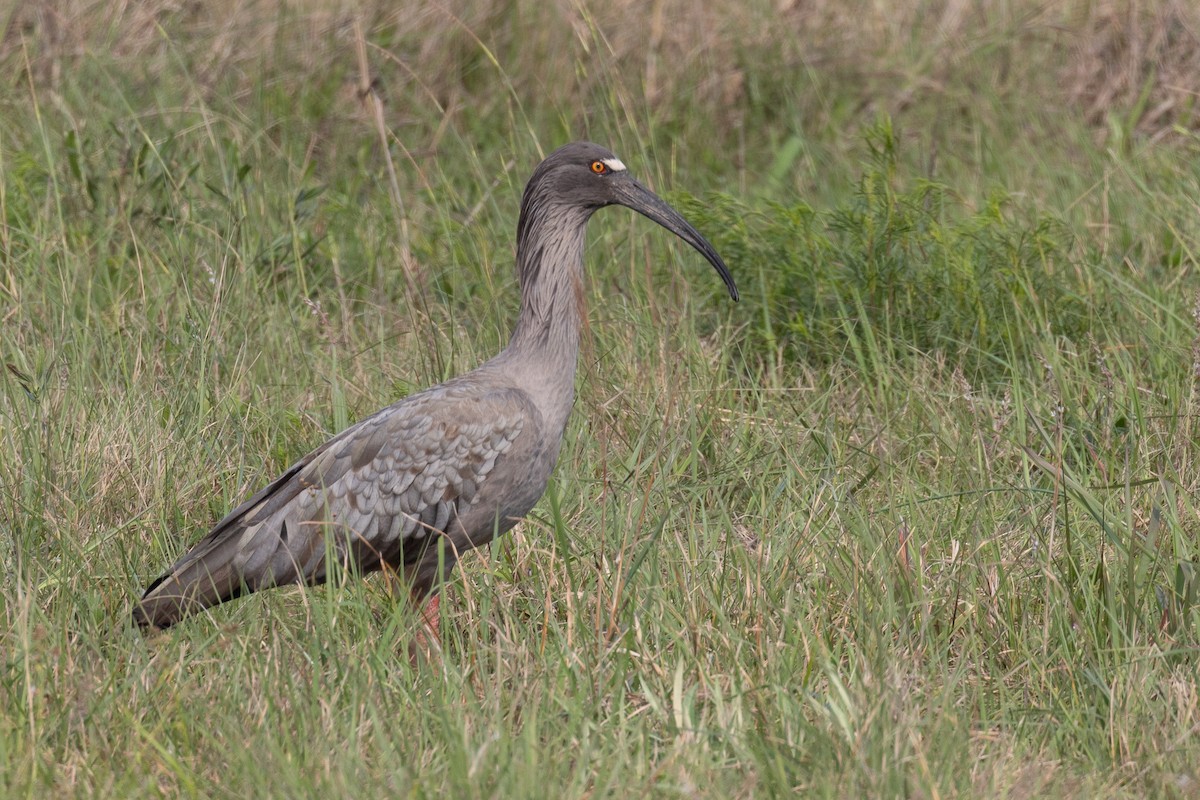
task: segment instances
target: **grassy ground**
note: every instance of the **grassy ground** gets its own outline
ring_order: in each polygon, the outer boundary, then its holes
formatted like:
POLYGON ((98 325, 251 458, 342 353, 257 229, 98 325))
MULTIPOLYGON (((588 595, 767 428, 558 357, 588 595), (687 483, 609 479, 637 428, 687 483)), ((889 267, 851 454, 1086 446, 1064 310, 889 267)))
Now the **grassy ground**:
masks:
POLYGON ((0 795, 27 796, 769 797, 1200 797, 1198 461, 1200 142, 1194 111, 1200 18, 1187 3, 897 3, 656 4, 495 2, 349 11, 322 0, 285 6, 228 0, 209 4, 27 3, 0 18, 0 566, 0 795), (514 314, 513 235, 521 185, 542 153, 583 136, 608 143, 719 245, 743 289, 735 308, 705 263, 645 221, 619 209, 596 216, 589 249, 591 316, 576 408, 554 484, 525 525, 464 564, 444 593, 442 657, 410 664, 411 614, 377 581, 255 596, 148 639, 126 623, 136 593, 229 507, 330 434, 399 396, 473 366, 503 345, 514 314))

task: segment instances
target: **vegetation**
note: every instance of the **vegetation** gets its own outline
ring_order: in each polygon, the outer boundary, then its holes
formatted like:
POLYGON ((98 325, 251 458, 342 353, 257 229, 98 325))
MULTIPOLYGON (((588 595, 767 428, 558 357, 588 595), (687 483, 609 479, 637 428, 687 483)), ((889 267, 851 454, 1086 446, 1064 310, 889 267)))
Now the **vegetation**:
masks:
POLYGON ((0 656, 0 794, 7 796, 756 797, 1199 797, 1200 420, 1200 125, 1193 108, 1200 75, 1200 15, 1189 2, 796 2, 660 3, 645 11, 614 1, 377 4, 351 13, 332 1, 110 4, 73 0, 0 10, 0 656), (441 653, 410 661, 414 616, 381 579, 250 597, 157 636, 131 629, 128 609, 141 588, 230 507, 327 436, 401 395, 470 368, 503 346, 515 313, 514 228, 522 184, 542 154, 573 137, 606 142, 716 242, 743 289, 736 307, 697 256, 634 214, 612 209, 596 216, 589 255, 591 314, 575 412, 554 484, 526 524, 464 564, 443 593, 441 653))

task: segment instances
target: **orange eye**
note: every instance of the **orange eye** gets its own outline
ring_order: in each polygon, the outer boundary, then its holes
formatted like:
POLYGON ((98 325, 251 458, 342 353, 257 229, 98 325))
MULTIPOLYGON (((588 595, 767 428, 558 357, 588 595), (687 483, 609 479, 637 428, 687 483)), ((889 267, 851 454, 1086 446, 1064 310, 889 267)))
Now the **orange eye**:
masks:
POLYGON ((608 167, 601 161, 597 160, 591 163, 590 168, 593 173, 600 175, 604 174, 608 171, 608 167))

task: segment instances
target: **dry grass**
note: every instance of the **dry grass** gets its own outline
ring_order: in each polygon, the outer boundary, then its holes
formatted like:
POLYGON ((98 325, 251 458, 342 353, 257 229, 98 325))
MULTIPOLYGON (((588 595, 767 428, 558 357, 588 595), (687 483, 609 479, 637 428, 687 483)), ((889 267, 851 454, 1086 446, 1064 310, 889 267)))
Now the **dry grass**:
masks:
MULTIPOLYGON (((1032 111, 1073 107, 1105 136, 1114 113, 1145 135, 1162 136, 1177 128, 1196 129, 1194 103, 1200 80, 1200 7, 1185 0, 1078 0, 1049 4, 1032 0, 982 6, 969 0, 895 2, 732 2, 697 5, 681 0, 657 0, 648 12, 635 0, 542 3, 481 0, 470 2, 355 3, 312 0, 282 6, 266 0, 121 3, 40 0, 13 6, 1 23, 0 58, 12 80, 21 80, 27 66, 36 85, 52 90, 83 58, 102 54, 155 75, 184 51, 197 88, 248 91, 266 68, 283 80, 304 80, 335 62, 352 63, 354 27, 361 24, 376 47, 371 54, 385 93, 422 94, 450 117, 489 102, 498 68, 507 91, 523 103, 569 109, 586 118, 588 99, 616 91, 629 112, 643 106, 660 115, 684 98, 731 133, 750 123, 748 109, 779 102, 768 73, 807 74, 832 93, 842 86, 857 86, 861 112, 899 113, 914 103, 951 104, 965 101, 961 91, 1013 92, 1012 102, 1032 111)), ((809 115, 818 123, 833 97, 809 98, 809 115)))

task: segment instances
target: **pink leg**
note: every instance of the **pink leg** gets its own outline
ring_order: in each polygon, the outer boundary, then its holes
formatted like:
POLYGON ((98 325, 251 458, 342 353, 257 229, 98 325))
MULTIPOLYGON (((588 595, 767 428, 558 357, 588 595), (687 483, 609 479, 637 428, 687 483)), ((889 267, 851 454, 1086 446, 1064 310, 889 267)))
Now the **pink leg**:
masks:
POLYGON ((439 613, 440 599, 440 595, 435 595, 428 600, 423 609, 422 615, 425 626, 430 630, 434 639, 440 644, 440 617, 439 613))
POLYGON ((440 634, 440 618, 439 611, 440 599, 439 595, 434 595, 423 606, 421 612, 422 623, 413 642, 421 650, 427 652, 441 649, 440 634))

